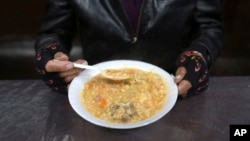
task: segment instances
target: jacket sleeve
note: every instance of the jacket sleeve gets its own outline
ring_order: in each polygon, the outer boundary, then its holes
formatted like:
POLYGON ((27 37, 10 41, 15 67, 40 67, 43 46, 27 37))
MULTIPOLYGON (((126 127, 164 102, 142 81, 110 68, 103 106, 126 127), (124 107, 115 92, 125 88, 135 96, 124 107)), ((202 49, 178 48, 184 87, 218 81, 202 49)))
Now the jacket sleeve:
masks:
POLYGON ((177 67, 183 66, 187 69, 187 73, 183 79, 191 82, 192 88, 188 92, 188 96, 198 94, 207 89, 209 81, 208 69, 218 56, 222 48, 223 38, 222 23, 220 7, 220 0, 196 0, 195 19, 199 26, 199 36, 191 43, 189 47, 186 48, 177 60, 177 67))
POLYGON ((48 86, 58 91, 65 92, 67 84, 59 77, 57 73, 49 73, 45 71, 45 66, 48 61, 54 58, 54 54, 58 52, 63 52, 68 55, 71 48, 72 41, 76 30, 76 25, 75 16, 70 4, 68 0, 46 0, 46 10, 45 17, 42 22, 40 30, 37 36, 37 39, 35 45, 35 51, 36 55, 35 60, 35 66, 37 71, 48 86))
POLYGON ((220 0, 197 0, 196 4, 195 19, 199 26, 199 34, 200 36, 195 40, 192 43, 188 48, 188 50, 193 50, 200 51, 206 58, 209 64, 214 63, 214 62, 220 53, 222 48, 223 40, 222 20, 221 15, 220 0))

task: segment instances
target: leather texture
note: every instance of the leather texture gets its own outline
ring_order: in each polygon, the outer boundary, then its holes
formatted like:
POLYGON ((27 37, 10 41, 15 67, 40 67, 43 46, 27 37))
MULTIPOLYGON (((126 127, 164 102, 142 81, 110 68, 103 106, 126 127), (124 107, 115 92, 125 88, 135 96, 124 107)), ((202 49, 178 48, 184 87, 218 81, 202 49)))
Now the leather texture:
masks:
MULTIPOLYGON (((184 49, 193 48, 199 50, 199 48, 205 48, 211 58, 211 63, 215 60, 219 54, 222 47, 222 41, 223 35, 220 10, 220 0, 143 0, 139 17, 139 23, 135 32, 133 32, 131 25, 120 0, 47 0, 47 11, 46 16, 43 20, 36 44, 35 43, 36 52, 41 52, 45 46, 52 42, 57 43, 60 48, 56 51, 62 51, 68 54, 71 49, 71 44, 76 33, 80 34, 80 38, 83 48, 83 58, 92 64, 107 60, 116 59, 133 59, 145 61, 159 66, 169 71, 174 71, 175 61, 184 49)), ((47 59, 53 56, 51 53, 45 52, 47 59)))

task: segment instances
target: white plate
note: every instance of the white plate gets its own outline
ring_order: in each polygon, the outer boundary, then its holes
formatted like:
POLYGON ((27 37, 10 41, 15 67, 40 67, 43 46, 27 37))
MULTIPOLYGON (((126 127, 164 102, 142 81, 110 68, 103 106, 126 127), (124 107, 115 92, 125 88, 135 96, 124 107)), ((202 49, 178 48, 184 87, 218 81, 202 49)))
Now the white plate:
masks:
POLYGON ((84 107, 80 100, 81 91, 83 90, 84 84, 90 80, 91 78, 99 73, 92 70, 85 70, 81 72, 78 76, 74 78, 69 88, 69 93, 68 95, 69 101, 72 107, 78 115, 79 115, 86 120, 96 125, 98 125, 104 127, 118 129, 128 129, 140 127, 150 124, 158 120, 168 113, 173 107, 175 105, 177 98, 178 93, 177 91, 177 87, 172 78, 171 75, 162 69, 154 65, 147 63, 139 61, 127 60, 117 60, 113 61, 109 61, 93 65, 101 69, 116 68, 133 67, 144 70, 148 70, 147 71, 151 70, 157 73, 163 77, 165 81, 169 84, 171 89, 168 95, 167 100, 165 103, 164 107, 155 115, 147 119, 138 122, 132 123, 112 123, 102 120, 91 115, 84 107))

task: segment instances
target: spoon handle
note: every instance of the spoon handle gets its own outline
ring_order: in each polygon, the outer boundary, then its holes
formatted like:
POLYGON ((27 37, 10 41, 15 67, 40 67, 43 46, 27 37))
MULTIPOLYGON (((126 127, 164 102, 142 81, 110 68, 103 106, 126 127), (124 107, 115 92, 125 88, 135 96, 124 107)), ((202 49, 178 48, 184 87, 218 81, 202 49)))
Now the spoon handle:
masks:
POLYGON ((82 64, 74 63, 73 62, 74 67, 78 68, 87 69, 97 70, 101 72, 103 77, 111 80, 125 80, 130 78, 128 77, 119 77, 111 76, 106 74, 105 71, 103 72, 96 67, 82 64))
POLYGON ((87 69, 95 69, 96 71, 97 68, 93 66, 85 65, 83 64, 73 63, 74 67, 78 68, 87 69))

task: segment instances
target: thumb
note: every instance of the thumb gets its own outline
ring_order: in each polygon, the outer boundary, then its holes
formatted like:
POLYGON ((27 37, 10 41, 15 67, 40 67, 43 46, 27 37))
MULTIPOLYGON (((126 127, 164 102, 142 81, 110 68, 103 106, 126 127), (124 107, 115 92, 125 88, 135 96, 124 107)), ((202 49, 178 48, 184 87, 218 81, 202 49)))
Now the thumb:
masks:
POLYGON ((72 62, 68 61, 62 61, 54 59, 55 60, 52 60, 48 61, 45 67, 46 71, 49 72, 61 72, 69 70, 73 68, 74 67, 72 62))
POLYGON ((69 57, 64 53, 62 52, 58 52, 54 55, 54 59, 62 61, 68 61, 69 59, 69 57))
POLYGON ((174 78, 175 82, 175 83, 179 84, 182 80, 184 76, 185 76, 187 72, 185 67, 178 67, 175 75, 175 80, 174 78))
POLYGON ((47 64, 45 66, 46 71, 49 72, 60 72, 68 70, 73 68, 73 66, 72 62, 68 61, 69 59, 69 58, 65 53, 61 52, 57 52, 54 56, 54 59, 47 62, 47 64))
POLYGON ((192 86, 190 82, 186 80, 183 80, 183 77, 186 75, 187 71, 185 67, 178 67, 176 72, 175 81, 175 82, 178 86, 178 94, 184 96, 186 96, 188 92, 188 91, 192 86))

